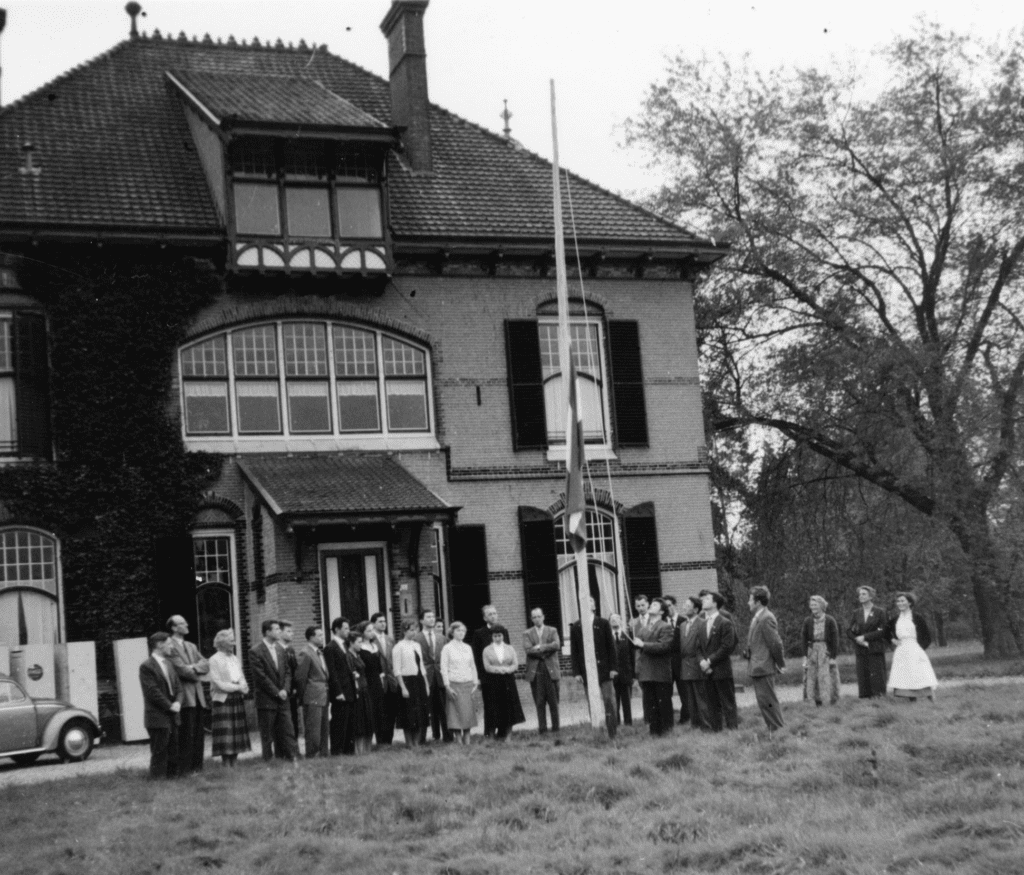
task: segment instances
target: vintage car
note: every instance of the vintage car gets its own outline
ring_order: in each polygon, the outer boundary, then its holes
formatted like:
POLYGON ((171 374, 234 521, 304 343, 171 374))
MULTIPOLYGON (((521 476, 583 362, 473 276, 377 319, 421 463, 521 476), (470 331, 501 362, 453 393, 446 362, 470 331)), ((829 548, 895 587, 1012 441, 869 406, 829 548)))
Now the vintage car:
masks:
POLYGON ((93 715, 66 702, 54 699, 32 699, 16 680, 0 674, 0 757, 11 757, 17 764, 29 765, 44 753, 56 753, 63 762, 85 761, 102 734, 99 724, 93 715))

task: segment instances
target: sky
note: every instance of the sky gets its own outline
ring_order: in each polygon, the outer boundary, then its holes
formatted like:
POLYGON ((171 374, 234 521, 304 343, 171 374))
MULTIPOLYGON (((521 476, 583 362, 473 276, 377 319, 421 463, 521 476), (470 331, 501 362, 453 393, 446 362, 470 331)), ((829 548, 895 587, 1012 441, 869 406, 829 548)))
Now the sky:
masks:
MULTIPOLYGON (((638 150, 624 147, 623 122, 639 113, 645 93, 663 75, 670 57, 726 54, 734 60, 747 53, 754 65, 827 65, 831 59, 866 53, 912 28, 917 15, 959 31, 993 39, 1024 23, 1018 3, 985 0, 966 3, 947 0, 864 0, 854 3, 780 1, 765 3, 692 0, 431 0, 425 18, 429 94, 431 100, 483 127, 501 132, 503 100, 507 99, 513 137, 546 159, 552 156, 550 80, 555 79, 560 164, 617 193, 636 198, 657 188, 658 180, 638 150)), ((287 0, 152 0, 142 3, 141 31, 214 37, 316 43, 381 76, 387 76, 387 47, 379 26, 390 5, 389 0, 287 0)), ((0 102, 7 104, 112 47, 129 35, 129 19, 120 0, 0 0, 9 15, 0 40, 0 102)))

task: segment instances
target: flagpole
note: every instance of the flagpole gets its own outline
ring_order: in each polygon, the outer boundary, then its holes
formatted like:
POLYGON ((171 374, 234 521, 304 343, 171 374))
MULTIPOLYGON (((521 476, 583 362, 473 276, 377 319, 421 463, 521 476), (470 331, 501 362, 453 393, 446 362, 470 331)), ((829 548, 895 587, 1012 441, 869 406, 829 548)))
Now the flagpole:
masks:
POLYGON ((590 604, 589 570, 586 546, 586 510, 582 479, 582 466, 585 461, 581 422, 569 331, 567 279, 562 214, 556 114, 555 85, 553 78, 550 82, 553 149, 553 201, 555 248, 556 288, 559 322, 558 342, 560 370, 563 376, 563 395, 567 408, 566 437, 566 503, 563 522, 568 541, 574 545, 576 576, 576 595, 579 611, 584 657, 586 687, 592 727, 598 729, 606 727, 603 699, 599 688, 594 639, 594 619, 590 604))

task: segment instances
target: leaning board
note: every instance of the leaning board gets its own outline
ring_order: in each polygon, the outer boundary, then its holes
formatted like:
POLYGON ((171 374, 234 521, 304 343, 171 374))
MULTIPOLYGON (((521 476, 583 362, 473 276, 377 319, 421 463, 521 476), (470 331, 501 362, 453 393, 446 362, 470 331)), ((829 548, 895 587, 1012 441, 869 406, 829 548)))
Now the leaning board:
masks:
POLYGON ((139 667, 149 656, 147 638, 134 638, 114 641, 114 651, 118 696, 121 714, 122 741, 126 742, 141 741, 149 738, 144 723, 144 703, 139 678, 139 667))

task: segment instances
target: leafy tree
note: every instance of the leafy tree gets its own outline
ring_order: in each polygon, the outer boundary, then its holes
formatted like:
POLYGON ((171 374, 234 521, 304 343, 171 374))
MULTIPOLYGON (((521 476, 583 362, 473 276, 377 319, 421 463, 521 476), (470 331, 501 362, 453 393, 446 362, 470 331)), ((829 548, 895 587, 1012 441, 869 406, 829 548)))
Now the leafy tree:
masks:
POLYGON ((646 98, 642 116, 630 123, 630 140, 646 147, 668 180, 652 206, 733 244, 732 254, 705 283, 703 352, 711 427, 719 433, 754 428, 770 429, 947 525, 966 558, 987 656, 1000 656, 1024 651, 1024 638, 999 540, 1008 481, 1020 468, 1021 394, 1024 383, 1024 112, 1021 107, 1024 46, 1020 36, 988 46, 922 23, 911 37, 898 39, 879 55, 885 75, 783 69, 766 74, 678 57, 646 98))

